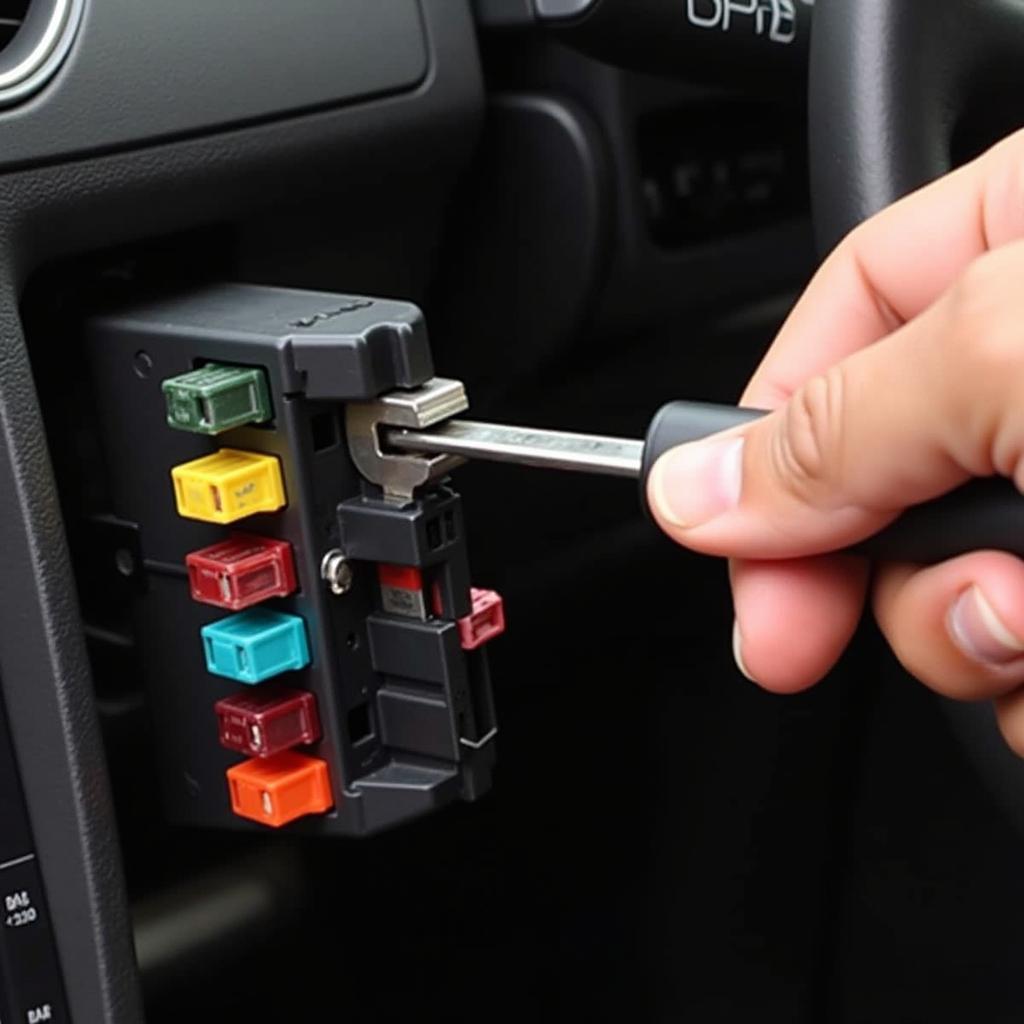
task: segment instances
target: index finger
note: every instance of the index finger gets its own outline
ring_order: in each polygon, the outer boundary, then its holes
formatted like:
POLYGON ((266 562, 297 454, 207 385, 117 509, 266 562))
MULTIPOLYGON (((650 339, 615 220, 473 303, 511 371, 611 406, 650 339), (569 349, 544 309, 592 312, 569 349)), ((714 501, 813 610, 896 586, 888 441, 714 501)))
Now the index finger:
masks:
POLYGON ((1024 237, 1024 131, 1014 134, 971 163, 898 202, 854 230, 825 261, 786 322, 743 395, 742 404, 771 409, 783 403, 804 382, 854 352, 876 342, 932 305, 955 281, 972 261, 987 251, 1024 237))

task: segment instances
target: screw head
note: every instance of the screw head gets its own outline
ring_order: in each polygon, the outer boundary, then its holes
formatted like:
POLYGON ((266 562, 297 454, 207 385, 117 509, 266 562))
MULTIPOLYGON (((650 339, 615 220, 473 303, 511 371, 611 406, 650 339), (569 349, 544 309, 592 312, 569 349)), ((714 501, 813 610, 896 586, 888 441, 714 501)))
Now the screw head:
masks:
POLYGON ((337 596, 342 596, 351 590, 354 580, 354 573, 343 552, 338 549, 332 549, 324 555, 321 564, 321 577, 328 585, 332 593, 337 596))

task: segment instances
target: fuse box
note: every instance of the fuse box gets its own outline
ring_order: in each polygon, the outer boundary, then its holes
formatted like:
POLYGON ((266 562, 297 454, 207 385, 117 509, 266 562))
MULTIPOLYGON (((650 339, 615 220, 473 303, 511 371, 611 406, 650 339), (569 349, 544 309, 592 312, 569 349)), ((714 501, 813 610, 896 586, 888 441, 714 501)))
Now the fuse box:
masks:
POLYGON ((346 405, 424 384, 434 374, 423 316, 411 303, 225 283, 98 312, 87 323, 87 346, 112 506, 106 522, 129 535, 140 570, 131 602, 165 805, 171 819, 187 824, 244 829, 282 828, 307 833, 361 835, 389 828, 457 800, 477 798, 490 788, 496 729, 488 663, 480 645, 503 628, 500 600, 472 587, 460 499, 445 479, 400 502, 360 478, 349 456, 344 430, 346 405))

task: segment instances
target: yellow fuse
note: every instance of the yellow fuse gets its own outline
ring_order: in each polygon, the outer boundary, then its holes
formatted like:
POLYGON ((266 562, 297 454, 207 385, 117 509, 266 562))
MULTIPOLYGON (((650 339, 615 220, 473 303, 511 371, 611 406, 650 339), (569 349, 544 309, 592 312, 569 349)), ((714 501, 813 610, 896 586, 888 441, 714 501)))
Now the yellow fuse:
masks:
POLYGON ((275 511, 287 505, 279 461, 275 456, 231 449, 222 449, 214 454, 174 467, 171 473, 174 486, 178 514, 184 517, 220 524, 227 524, 257 513, 275 511))

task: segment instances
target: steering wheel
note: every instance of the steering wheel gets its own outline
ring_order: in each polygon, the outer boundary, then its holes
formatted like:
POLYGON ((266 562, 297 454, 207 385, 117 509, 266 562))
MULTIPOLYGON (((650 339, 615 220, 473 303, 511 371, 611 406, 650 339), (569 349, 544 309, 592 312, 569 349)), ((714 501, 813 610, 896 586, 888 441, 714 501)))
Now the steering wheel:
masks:
POLYGON ((810 122, 812 178, 819 243, 826 252, 856 224, 921 185, 947 172, 959 160, 1024 123, 1024 118, 1013 121, 1012 98, 1021 91, 1024 53, 1024 5, 1018 0, 816 0, 812 38, 810 77, 810 122))
MULTIPOLYGON (((1024 75, 1024 4, 1019 0, 816 0, 811 47, 810 90, 811 167, 816 228, 821 252, 827 252, 858 223, 924 183, 935 179, 1024 122, 1024 100, 1018 100, 1024 75)), ((1024 763, 1006 747, 989 706, 943 703, 969 755, 1010 818, 1024 832, 1024 763)))

